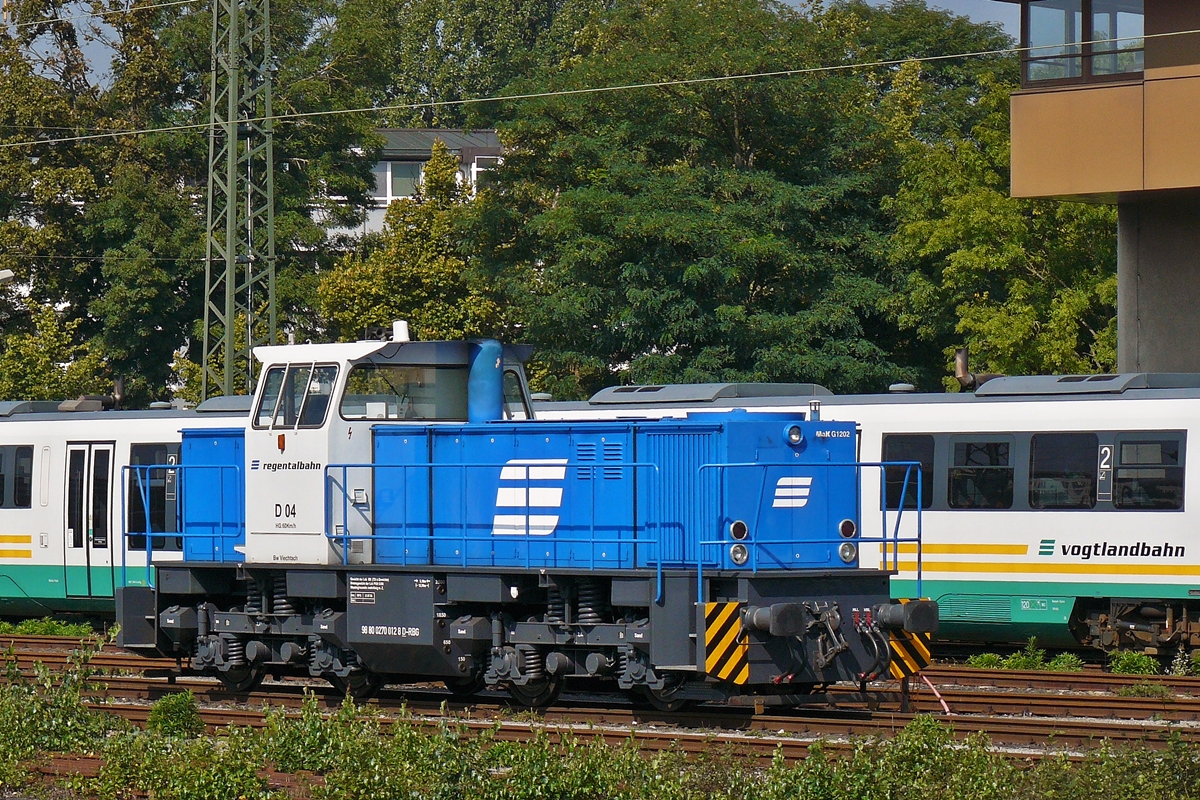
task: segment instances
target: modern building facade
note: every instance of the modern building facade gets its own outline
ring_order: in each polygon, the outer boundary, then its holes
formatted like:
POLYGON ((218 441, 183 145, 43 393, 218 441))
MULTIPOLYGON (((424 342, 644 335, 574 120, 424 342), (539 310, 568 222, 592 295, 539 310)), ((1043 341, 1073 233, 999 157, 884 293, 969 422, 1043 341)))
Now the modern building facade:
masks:
POLYGON ((1118 358, 1120 371, 1200 371, 1200 3, 1195 0, 1021 0, 1023 60, 1022 89, 1012 96, 1012 195, 1024 198, 1058 198, 1118 204, 1118 358))

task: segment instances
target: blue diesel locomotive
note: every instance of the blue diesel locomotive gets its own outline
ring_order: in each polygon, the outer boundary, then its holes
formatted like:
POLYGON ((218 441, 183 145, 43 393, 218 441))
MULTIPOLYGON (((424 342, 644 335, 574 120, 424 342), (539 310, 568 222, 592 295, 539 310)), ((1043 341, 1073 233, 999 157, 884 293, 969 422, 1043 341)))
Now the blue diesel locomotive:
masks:
MULTIPOLYGON (((393 341, 263 347, 254 352, 264 366, 246 426, 183 430, 178 502, 183 560, 153 560, 141 587, 126 579, 116 593, 121 645, 152 655, 177 657, 243 691, 270 672, 319 676, 360 697, 389 681, 440 680, 457 693, 498 685, 529 707, 547 704, 573 679, 598 680, 669 709, 694 700, 791 704, 830 682, 859 683, 920 667, 920 640, 937 627, 936 603, 891 601, 887 565, 906 543, 919 545, 919 509, 862 513, 862 481, 882 478, 880 466, 857 463, 855 424, 820 420, 819 413, 712 413, 678 418, 544 423, 532 418, 522 363, 528 351, 490 341, 477 343, 393 341)), ((125 533, 155 542, 153 530, 125 533)), ((132 474, 165 467, 129 466, 132 474)))

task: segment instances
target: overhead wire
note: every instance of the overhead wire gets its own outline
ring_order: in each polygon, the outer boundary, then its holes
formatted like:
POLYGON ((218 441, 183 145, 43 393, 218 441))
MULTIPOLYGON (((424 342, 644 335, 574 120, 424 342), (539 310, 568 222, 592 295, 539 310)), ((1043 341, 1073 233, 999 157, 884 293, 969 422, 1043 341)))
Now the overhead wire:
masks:
MULTIPOLYGON (((1047 51, 1066 48, 1081 48, 1077 56, 1082 58, 1084 46, 1200 34, 1200 29, 1055 44, 1041 44, 927 56, 900 58, 716 76, 643 82, 605 86, 446 100, 438 100, 377 106, 297 112, 239 119, 225 124, 274 123, 342 115, 474 105, 495 102, 507 102, 602 94, 658 88, 665 88, 767 78, 778 78, 899 66, 909 63, 927 63, 990 56, 1014 55, 1034 51, 1047 51)), ((205 122, 176 125, 117 130, 66 137, 48 138, 11 142, 0 142, 0 149, 81 142, 141 135, 211 129, 219 123, 205 122)), ((1067 53, 1047 57, 1073 57, 1077 54, 1067 53)))
POLYGON ((65 17, 56 17, 40 18, 17 23, 11 23, 13 27, 19 28, 58 22, 70 22, 82 19, 111 16, 161 8, 194 4, 205 0, 171 0, 173 1, 139 6, 134 6, 124 9, 117 9, 101 12, 94 12, 65 17))

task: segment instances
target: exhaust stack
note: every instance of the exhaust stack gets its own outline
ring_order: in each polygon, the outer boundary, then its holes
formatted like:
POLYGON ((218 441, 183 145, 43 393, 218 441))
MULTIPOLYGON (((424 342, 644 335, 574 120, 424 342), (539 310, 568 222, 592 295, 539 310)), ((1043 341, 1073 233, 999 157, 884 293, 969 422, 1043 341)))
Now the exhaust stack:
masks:
POLYGON ((998 377, 1002 377, 1002 374, 992 373, 973 374, 969 370, 969 348, 958 348, 955 353, 955 377, 959 383, 962 391, 974 391, 986 382, 998 377))

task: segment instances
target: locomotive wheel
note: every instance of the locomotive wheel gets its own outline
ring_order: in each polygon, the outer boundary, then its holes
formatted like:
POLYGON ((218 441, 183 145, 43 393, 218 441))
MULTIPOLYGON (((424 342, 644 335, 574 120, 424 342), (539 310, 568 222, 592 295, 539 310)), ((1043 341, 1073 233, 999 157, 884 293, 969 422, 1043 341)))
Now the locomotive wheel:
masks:
POLYGON ((693 704, 689 699, 681 698, 676 696, 684 684, 682 680, 677 681, 669 681, 662 689, 654 689, 647 687, 639 687, 639 695, 654 708, 663 712, 677 712, 693 704))
POLYGON ((227 690, 237 693, 247 693, 257 689, 265 677, 265 670, 252 666, 239 666, 217 673, 217 676, 227 690))
POLYGON ((510 684, 508 688, 509 694, 516 703, 529 708, 539 708, 554 703, 561 694, 563 686, 561 679, 546 677, 544 679, 521 686, 510 684))
POLYGON ((349 696, 355 700, 366 700, 376 695, 385 684, 383 676, 365 669, 356 669, 344 677, 331 673, 326 673, 325 677, 338 693, 343 696, 349 696))
POLYGON ((473 677, 453 679, 445 679, 444 684, 449 691, 457 698, 466 699, 472 697, 484 688, 484 682, 481 676, 473 677))

